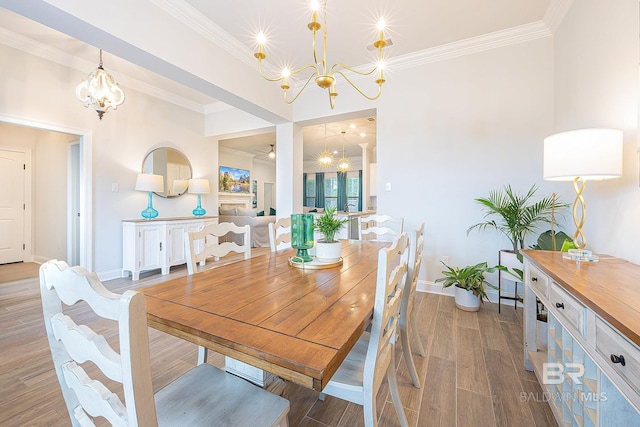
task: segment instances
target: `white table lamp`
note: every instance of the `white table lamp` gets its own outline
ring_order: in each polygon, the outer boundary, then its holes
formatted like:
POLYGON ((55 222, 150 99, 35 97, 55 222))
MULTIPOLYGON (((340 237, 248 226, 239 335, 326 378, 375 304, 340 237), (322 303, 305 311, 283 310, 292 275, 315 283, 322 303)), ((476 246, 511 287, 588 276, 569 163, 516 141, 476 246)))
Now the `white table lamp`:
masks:
POLYGON ((148 192, 148 207, 140 213, 146 219, 151 219, 158 216, 158 211, 153 208, 152 203, 152 192, 164 192, 164 179, 163 175, 147 174, 142 173, 138 174, 135 186, 135 190, 148 192))
POLYGON ((601 180, 622 177, 623 134, 621 130, 611 129, 584 129, 560 133, 544 138, 544 158, 543 175, 545 180, 556 181, 573 181, 576 197, 573 206, 573 217, 576 228, 573 240, 577 250, 567 254, 566 258, 588 261, 597 261, 597 257, 591 255, 590 251, 585 251, 586 238, 582 229, 586 216, 586 205, 582 195, 588 180, 601 180))
POLYGON ((191 193, 197 194, 197 207, 193 211, 193 215, 198 217, 202 216, 206 214, 206 210, 201 207, 201 194, 208 194, 210 191, 209 179, 190 179, 188 192, 191 193))

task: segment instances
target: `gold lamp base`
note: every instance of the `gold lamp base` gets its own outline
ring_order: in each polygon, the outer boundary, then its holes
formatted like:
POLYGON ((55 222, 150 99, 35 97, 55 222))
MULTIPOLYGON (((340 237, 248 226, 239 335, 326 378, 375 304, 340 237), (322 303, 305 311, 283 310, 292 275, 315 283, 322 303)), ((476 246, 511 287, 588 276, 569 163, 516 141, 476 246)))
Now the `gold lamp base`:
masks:
POLYGON ((563 253, 563 258, 568 260, 588 262, 598 262, 600 258, 596 255, 593 255, 592 252, 584 249, 586 245, 586 237, 582 229, 585 222, 586 214, 586 204, 582 195, 586 186, 586 180, 580 177, 576 177, 573 181, 574 189, 576 193, 576 198, 573 205, 573 218, 576 226, 576 230, 573 237, 573 241, 576 249, 569 249, 568 252, 563 253))

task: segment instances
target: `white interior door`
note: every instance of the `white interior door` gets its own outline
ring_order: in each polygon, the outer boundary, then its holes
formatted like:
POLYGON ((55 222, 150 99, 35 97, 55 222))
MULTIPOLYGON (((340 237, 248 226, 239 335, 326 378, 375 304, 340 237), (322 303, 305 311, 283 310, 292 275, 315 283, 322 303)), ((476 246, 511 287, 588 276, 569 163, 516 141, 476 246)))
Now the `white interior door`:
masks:
POLYGON ((80 183, 82 178, 80 171, 80 148, 79 141, 74 141, 69 146, 68 177, 68 210, 67 214, 68 218, 67 225, 67 260, 68 264, 73 266, 80 265, 80 183))
POLYGON ((21 152, 0 150, 0 264, 13 262, 24 261, 25 252, 24 246, 25 196, 24 192, 25 174, 25 154, 21 152))

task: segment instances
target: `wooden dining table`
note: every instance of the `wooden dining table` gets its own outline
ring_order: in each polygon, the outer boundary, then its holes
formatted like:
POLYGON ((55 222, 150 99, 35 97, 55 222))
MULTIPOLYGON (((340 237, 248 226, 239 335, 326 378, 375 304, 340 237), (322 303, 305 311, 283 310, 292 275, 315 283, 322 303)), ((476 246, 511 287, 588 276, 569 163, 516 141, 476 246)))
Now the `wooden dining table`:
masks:
POLYGON ((279 377, 319 391, 324 388, 371 321, 374 303, 378 252, 389 243, 354 240, 342 240, 342 266, 322 269, 298 268, 290 265, 290 258, 295 255, 295 249, 288 249, 216 267, 188 276, 178 278, 140 289, 146 296, 147 317, 149 326, 194 343, 271 373, 279 377))

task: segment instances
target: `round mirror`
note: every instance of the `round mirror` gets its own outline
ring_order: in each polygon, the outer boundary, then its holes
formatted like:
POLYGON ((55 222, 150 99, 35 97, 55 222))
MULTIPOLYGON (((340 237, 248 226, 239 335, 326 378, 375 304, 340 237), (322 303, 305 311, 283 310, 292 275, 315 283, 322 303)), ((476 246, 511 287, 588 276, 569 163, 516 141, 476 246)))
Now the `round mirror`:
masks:
POLYGON ((144 160, 141 172, 160 175, 164 177, 164 191, 155 193, 162 197, 177 197, 187 192, 188 186, 188 181, 192 176, 192 171, 190 163, 184 154, 174 148, 163 147, 154 150, 149 153, 144 160))

